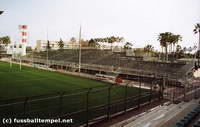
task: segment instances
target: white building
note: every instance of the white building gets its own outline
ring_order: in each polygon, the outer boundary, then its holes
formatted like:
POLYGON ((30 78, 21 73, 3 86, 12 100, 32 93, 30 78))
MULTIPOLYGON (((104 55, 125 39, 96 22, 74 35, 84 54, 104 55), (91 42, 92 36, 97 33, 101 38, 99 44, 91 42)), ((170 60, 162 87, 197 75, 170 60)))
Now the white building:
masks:
POLYGON ((24 43, 11 43, 13 44, 8 44, 6 48, 7 55, 8 54, 15 56, 22 56, 26 55, 26 44, 24 43))
POLYGON ((79 47, 79 43, 77 42, 69 42, 71 41, 67 42, 65 46, 64 45, 65 49, 78 49, 79 47))
MULTIPOLYGON (((41 51, 46 51, 47 44, 47 40, 37 40, 36 43, 36 51, 40 52, 41 51)), ((49 41, 50 48, 54 50, 60 49, 59 48, 58 41, 49 41)))
MULTIPOLYGON (((36 43, 36 51, 40 52, 41 51, 46 51, 47 41, 48 40, 37 40, 36 43)), ((76 42, 64 42, 64 46, 63 49, 75 49, 79 48, 79 44, 76 42)), ((58 44, 59 41, 49 41, 50 47, 52 50, 56 50, 60 49, 59 45, 58 44)))
POLYGON ((97 42, 97 44, 98 44, 100 49, 111 49, 115 52, 122 52, 124 48, 125 42, 115 42, 111 43, 105 42, 97 42))

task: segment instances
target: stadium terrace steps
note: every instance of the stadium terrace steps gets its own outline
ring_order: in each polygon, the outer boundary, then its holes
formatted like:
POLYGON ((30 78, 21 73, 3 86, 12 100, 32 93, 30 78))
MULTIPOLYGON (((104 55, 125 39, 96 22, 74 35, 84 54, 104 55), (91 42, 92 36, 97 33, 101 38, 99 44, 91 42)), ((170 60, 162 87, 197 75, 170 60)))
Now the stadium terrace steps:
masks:
POLYGON ((193 126, 194 127, 200 127, 200 119, 197 119, 199 120, 195 122, 193 126))
MULTIPOLYGON (((188 114, 184 116, 172 127, 184 127, 188 125, 192 122, 193 119, 194 121, 195 117, 197 117, 200 113, 200 103, 199 105, 195 107, 188 113, 186 113, 188 114)), ((199 120, 195 123, 194 123, 193 127, 200 127, 200 121, 199 120)))
POLYGON ((122 127, 120 126, 128 127, 148 127, 152 126, 153 127, 168 127, 172 126, 182 117, 189 112, 190 112, 191 109, 195 108, 198 104, 199 100, 192 100, 192 101, 188 103, 184 102, 182 102, 178 104, 172 104, 168 105, 166 104, 162 106, 156 108, 152 110, 142 114, 143 115, 138 117, 136 116, 135 116, 129 119, 116 124, 111 127, 122 127))
MULTIPOLYGON (((134 69, 139 71, 143 71, 155 73, 164 75, 167 72, 173 76, 171 77, 176 77, 175 73, 179 72, 180 73, 178 78, 182 78, 184 72, 185 73, 192 68, 193 63, 186 64, 184 63, 168 63, 164 62, 146 61, 138 60, 134 57, 127 57, 123 54, 115 53, 110 50, 89 49, 88 49, 82 49, 81 52, 81 60, 82 64, 92 64, 110 66, 116 68, 125 68, 134 69)), ((71 62, 78 63, 79 59, 79 50, 77 49, 67 49, 63 50, 57 51, 49 50, 49 60, 54 60, 58 61, 71 62)), ((33 56, 39 58, 46 59, 46 52, 39 52, 41 53, 36 53, 31 56, 33 56)), ((30 59, 30 56, 26 56, 29 57, 30 59)))

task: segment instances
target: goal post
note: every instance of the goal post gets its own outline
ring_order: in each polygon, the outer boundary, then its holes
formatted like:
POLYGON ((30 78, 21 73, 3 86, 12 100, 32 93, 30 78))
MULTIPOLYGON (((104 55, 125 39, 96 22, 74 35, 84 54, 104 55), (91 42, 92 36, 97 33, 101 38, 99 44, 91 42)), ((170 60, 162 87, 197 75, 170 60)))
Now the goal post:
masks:
MULTIPOLYGON (((19 69, 22 70, 22 62, 21 58, 19 59, 15 59, 16 61, 19 65, 19 69)), ((13 64, 12 59, 11 57, 9 61, 10 69, 13 68, 13 64)))

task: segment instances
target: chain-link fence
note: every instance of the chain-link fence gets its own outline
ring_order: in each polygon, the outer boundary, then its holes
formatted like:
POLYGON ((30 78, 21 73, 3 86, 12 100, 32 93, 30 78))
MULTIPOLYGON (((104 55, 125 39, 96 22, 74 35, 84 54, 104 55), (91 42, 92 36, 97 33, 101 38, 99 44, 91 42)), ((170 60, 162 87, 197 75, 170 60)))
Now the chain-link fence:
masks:
MULTIPOLYGON (((27 97, 15 99, 0 101, 0 117, 3 118, 69 118, 73 119, 73 124, 72 122, 71 126, 87 125, 91 122, 93 122, 99 119, 109 118, 116 114, 126 112, 131 109, 140 108, 141 105, 152 102, 154 100, 161 99, 162 94, 158 91, 153 89, 146 89, 142 88, 142 82, 138 82, 139 86, 136 88, 129 84, 122 86, 114 84, 106 86, 96 87, 78 90, 72 91, 68 91, 38 96, 27 97)), ((152 86, 155 84, 151 84, 152 86)))

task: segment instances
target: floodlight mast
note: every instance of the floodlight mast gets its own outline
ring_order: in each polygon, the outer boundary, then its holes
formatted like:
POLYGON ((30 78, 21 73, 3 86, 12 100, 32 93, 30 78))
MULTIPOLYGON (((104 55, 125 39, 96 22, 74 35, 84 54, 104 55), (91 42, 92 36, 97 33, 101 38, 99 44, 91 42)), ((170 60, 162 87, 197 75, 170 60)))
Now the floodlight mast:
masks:
POLYGON ((46 61, 47 67, 48 69, 48 50, 50 43, 49 45, 48 34, 48 28, 47 31, 47 43, 46 50, 47 52, 46 57, 46 61))
POLYGON ((79 38, 79 70, 78 70, 80 74, 81 70, 81 27, 80 25, 79 38))

